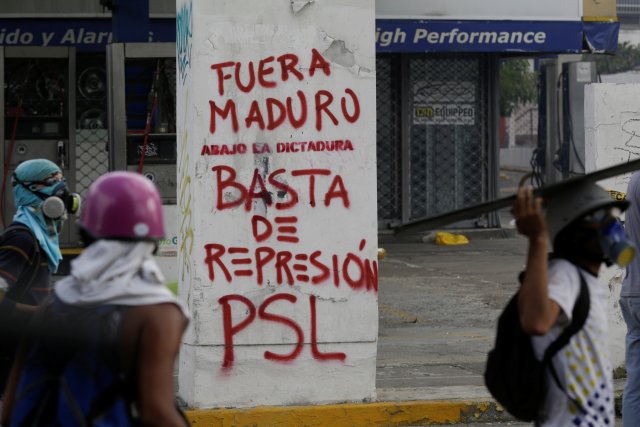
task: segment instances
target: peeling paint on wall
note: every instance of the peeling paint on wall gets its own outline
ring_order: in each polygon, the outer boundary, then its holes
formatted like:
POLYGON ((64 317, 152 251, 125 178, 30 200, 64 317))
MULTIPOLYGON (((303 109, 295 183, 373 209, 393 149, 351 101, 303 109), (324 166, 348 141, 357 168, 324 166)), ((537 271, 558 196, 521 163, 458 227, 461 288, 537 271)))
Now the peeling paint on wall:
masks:
POLYGON ((356 64, 355 60, 355 56, 353 52, 346 48, 346 43, 342 40, 334 40, 329 47, 323 52, 323 56, 333 62, 346 68, 351 68, 356 64))
POLYGON ((294 14, 296 15, 305 8, 315 2, 313 1, 315 0, 291 0, 291 7, 294 14))
POLYGON ((326 59, 351 71, 354 75, 367 78, 372 77, 374 73, 368 68, 360 66, 357 62, 355 54, 352 50, 348 49, 344 40, 335 39, 328 35, 325 35, 324 39, 325 43, 329 42, 329 45, 322 54, 326 59))

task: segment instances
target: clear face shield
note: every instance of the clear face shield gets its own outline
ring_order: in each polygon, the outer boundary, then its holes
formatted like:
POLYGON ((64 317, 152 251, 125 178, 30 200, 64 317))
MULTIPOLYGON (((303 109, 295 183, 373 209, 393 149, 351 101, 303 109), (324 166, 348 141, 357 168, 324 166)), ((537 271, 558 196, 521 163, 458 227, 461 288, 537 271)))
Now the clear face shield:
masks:
POLYGON ((620 208, 613 207, 613 208, 600 209, 586 216, 583 221, 590 227, 593 227, 597 229, 599 241, 606 263, 614 263, 622 267, 626 267, 633 259, 637 251, 635 244, 628 237, 619 218, 621 214, 620 208))

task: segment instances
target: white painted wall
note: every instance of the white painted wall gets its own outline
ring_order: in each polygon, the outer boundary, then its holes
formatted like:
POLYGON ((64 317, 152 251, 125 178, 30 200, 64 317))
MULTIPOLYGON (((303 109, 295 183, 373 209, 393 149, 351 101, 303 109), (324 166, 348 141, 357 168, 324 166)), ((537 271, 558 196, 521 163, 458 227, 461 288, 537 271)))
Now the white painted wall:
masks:
POLYGON ((633 45, 637 45, 640 44, 640 30, 633 28, 634 27, 627 28, 621 27, 619 33, 618 39, 620 43, 627 42, 633 45))
MULTIPOLYGON (((587 173, 637 158, 640 153, 640 144, 636 141, 639 128, 637 124, 640 122, 640 106, 637 101, 640 97, 640 84, 631 84, 600 83, 587 85, 585 89, 585 156, 587 173)), ((613 368, 624 366, 624 339, 626 328, 618 303, 624 271, 617 267, 610 267, 601 274, 602 281, 608 284, 610 292, 609 316, 610 344, 613 368)), ((607 189, 625 193, 631 173, 604 180, 599 183, 607 189)))
POLYGON ((376 0, 376 17, 383 19, 415 19, 419 18, 444 19, 478 19, 501 20, 543 20, 547 21, 556 20, 580 20, 582 16, 582 0, 539 0, 535 1, 525 0, 474 0, 376 0))
POLYGON ((375 131, 376 125, 374 19, 374 0, 325 0, 321 2, 278 0, 259 2, 251 0, 177 0, 178 121, 178 272, 180 296, 187 302, 194 317, 183 343, 179 369, 179 394, 190 406, 204 407, 306 404, 365 400, 375 398, 376 343, 378 330, 376 260, 377 243, 375 131), (301 114, 300 95, 307 98, 307 120, 296 128, 287 117, 282 124, 260 130, 256 104, 268 123, 267 103, 270 98, 287 105, 287 97, 292 98, 294 120, 301 114), (266 71, 263 79, 274 87, 256 87, 244 93, 234 79, 234 67, 215 68, 226 62, 241 63, 241 84, 249 82, 249 62, 266 71), (342 140, 343 151, 313 151, 279 152, 280 143, 342 140), (237 106, 238 130, 233 129, 231 116, 224 118, 211 106, 224 107, 230 101, 237 106), (323 104, 330 96, 335 97, 329 108, 338 123, 322 112, 321 129, 317 120, 315 103, 323 104), (299 60, 284 80, 278 57, 292 54, 299 60), (245 191, 255 194, 247 204, 233 205, 245 191), (244 143, 248 152, 221 154, 222 149, 232 149, 244 143), (273 233, 260 240, 269 223, 273 233), (372 273, 364 277, 359 267, 363 266, 372 273))

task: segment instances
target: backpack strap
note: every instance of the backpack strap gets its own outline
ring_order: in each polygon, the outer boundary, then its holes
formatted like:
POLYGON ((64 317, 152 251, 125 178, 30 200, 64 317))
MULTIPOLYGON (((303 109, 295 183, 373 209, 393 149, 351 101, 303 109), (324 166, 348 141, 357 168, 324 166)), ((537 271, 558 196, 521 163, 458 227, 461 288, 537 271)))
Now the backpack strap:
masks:
POLYGON ((568 395, 560 380, 558 375, 552 362, 552 358, 565 346, 576 333, 582 329, 587 319, 590 309, 590 296, 588 287, 585 279, 582 273, 578 269, 578 274, 580 278, 580 292, 577 298, 572 311, 572 321, 562 332, 557 339, 553 341, 545 351, 543 359, 543 363, 549 366, 552 376, 557 385, 565 394, 570 399, 579 407, 583 409, 582 405, 577 402, 568 395))

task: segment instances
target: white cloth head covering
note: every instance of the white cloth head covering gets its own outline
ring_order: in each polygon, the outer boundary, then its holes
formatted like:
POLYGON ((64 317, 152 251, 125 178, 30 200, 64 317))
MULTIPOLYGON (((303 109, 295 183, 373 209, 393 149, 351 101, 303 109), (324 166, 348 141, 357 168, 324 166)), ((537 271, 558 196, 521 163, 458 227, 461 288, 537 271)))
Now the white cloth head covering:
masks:
POLYGON ((80 256, 71 262, 71 275, 60 281, 55 286, 54 291, 58 298, 67 304, 77 306, 119 305, 128 306, 137 306, 166 303, 172 303, 178 306, 187 318, 189 318, 188 310, 164 284, 164 278, 152 255, 155 247, 152 242, 135 242, 99 240, 87 247, 80 256))

